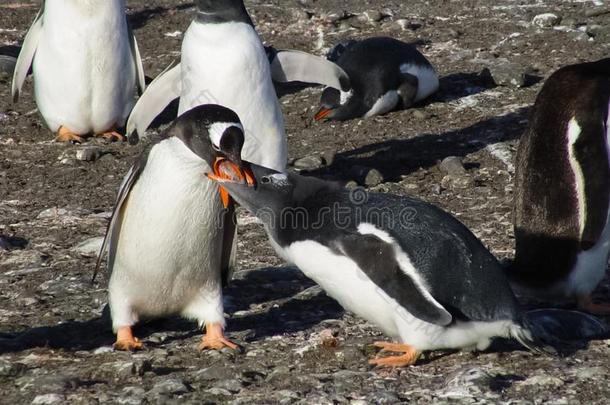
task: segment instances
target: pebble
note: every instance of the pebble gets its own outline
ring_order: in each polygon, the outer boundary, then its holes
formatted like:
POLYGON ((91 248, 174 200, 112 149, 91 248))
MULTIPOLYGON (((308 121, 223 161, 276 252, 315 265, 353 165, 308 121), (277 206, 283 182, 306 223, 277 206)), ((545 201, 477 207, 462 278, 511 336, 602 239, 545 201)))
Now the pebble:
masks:
POLYGON ((455 156, 451 156, 442 160, 439 165, 441 172, 451 175, 461 175, 466 173, 466 170, 464 166, 461 158, 455 156))
POLYGON ((36 396, 32 402, 33 405, 43 405, 60 403, 64 403, 66 399, 65 398, 64 396, 57 394, 43 394, 45 395, 40 395, 36 396))
POLYGON ((454 175, 445 175, 441 181, 441 187, 444 189, 455 190, 459 190, 468 188, 474 185, 474 180, 469 176, 462 175, 458 176, 454 175))
POLYGON ((242 382, 236 379, 224 379, 219 381, 214 384, 214 387, 226 390, 232 393, 237 393, 242 390, 243 386, 242 382))
POLYGON ((0 377, 15 377, 20 375, 24 373, 27 368, 24 364, 15 362, 11 362, 6 360, 0 360, 0 377))
POLYGON ((104 237, 94 237, 81 242, 72 248, 73 251, 83 256, 88 257, 93 257, 99 254, 101 247, 103 243, 104 237))
POLYGON ((375 168, 371 168, 363 166, 355 166, 350 169, 349 175, 359 184, 369 187, 373 187, 378 185, 384 182, 384 178, 381 172, 375 168))
POLYGON ((499 58, 488 66, 489 73, 495 85, 499 86, 514 87, 518 88, 520 87, 524 87, 526 82, 526 77, 525 70, 518 64, 511 62, 504 58, 499 58))
POLYGON ((315 170, 323 166, 324 162, 322 157, 315 155, 311 155, 295 160, 293 164, 294 168, 298 170, 304 170, 308 171, 315 170))
POLYGON ((198 371, 194 374, 194 378, 197 380, 207 381, 227 379, 232 377, 235 375, 235 371, 221 364, 215 364, 200 371, 198 371))
POLYGON ((551 13, 545 13, 536 15, 533 19, 532 23, 537 26, 543 28, 550 28, 555 26, 559 24, 561 20, 561 18, 555 14, 551 13))
POLYGON ((568 32, 568 37, 576 41, 588 41, 591 37, 585 32, 584 32, 576 30, 568 32))
POLYGON ((170 395, 183 394, 188 392, 189 390, 182 380, 170 378, 154 385, 153 388, 148 392, 156 395, 170 395))
POLYGON ((555 387, 557 388, 562 386, 565 384, 563 380, 559 378, 543 374, 539 374, 541 375, 536 375, 528 378, 520 383, 519 386, 536 386, 555 387))
POLYGON ((102 156, 102 152, 101 148, 94 146, 87 146, 76 151, 76 159, 82 161, 95 161, 102 156))

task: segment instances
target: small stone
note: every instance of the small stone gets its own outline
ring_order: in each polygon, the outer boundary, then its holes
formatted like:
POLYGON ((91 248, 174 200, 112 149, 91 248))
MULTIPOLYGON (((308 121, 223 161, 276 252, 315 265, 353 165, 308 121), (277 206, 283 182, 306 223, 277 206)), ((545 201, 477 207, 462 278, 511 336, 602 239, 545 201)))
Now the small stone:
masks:
POLYGON ((202 370, 197 371, 194 375, 196 380, 207 381, 219 380, 226 379, 230 378, 235 375, 235 371, 223 365, 219 364, 215 364, 202 370))
POLYGON ((378 391, 370 394, 366 397, 370 401, 374 401, 375 404, 396 404, 401 402, 397 395, 391 391, 384 390, 378 391))
POLYGON ((519 385, 532 386, 537 386, 554 387, 558 388, 564 385, 564 381, 559 378, 548 375, 540 374, 542 375, 536 375, 526 379, 526 380, 522 381, 519 385))
POLYGON ((396 24, 403 30, 409 30, 414 31, 419 29, 423 26, 423 22, 422 21, 414 20, 402 19, 398 19, 397 21, 396 19, 396 24))
POLYGON ((459 190, 468 188, 474 185, 474 180, 470 176, 466 176, 462 175, 461 176, 451 175, 445 175, 441 181, 441 187, 445 189, 454 190, 459 190))
POLYGON ((228 391, 232 393, 237 393, 242 390, 243 386, 242 382, 236 379, 228 379, 224 380, 221 380, 214 384, 214 387, 227 390, 228 391))
POLYGON ((425 112, 419 109, 413 109, 411 113, 411 114, 414 118, 419 120, 423 120, 427 118, 427 116, 425 112))
POLYGON ((107 353, 111 353, 115 351, 114 350, 112 347, 113 346, 103 346, 94 350, 93 353, 94 355, 98 355, 107 353))
POLYGON ((466 169, 465 169, 461 158, 455 156, 451 156, 442 160, 439 165, 441 172, 451 175, 461 175, 466 173, 466 169))
POLYGON ((322 158, 326 166, 330 166, 334 163, 336 156, 336 151, 332 150, 327 150, 322 153, 322 158))
POLYGON ((364 400, 358 399, 360 400, 353 400, 348 403, 351 405, 369 405, 369 402, 368 402, 364 400))
POLYGON ((590 37, 586 32, 575 30, 576 31, 572 31, 568 32, 568 37, 576 41, 588 41, 590 37))
POLYGON ((376 186, 384 182, 384 178, 381 172, 374 168, 370 168, 362 166, 353 166, 350 171, 350 176, 354 177, 356 181, 360 184, 365 186, 372 187, 376 186))
POLYGON ((27 367, 23 363, 12 362, 5 360, 0 360, 0 377, 14 377, 18 376, 22 374, 26 371, 27 367))
POLYGON ((585 380, 596 379, 607 374, 607 372, 604 368, 600 367, 584 367, 577 369, 573 370, 571 374, 576 378, 581 380, 585 380))
POLYGON ((94 161, 100 158, 102 154, 101 148, 94 146, 87 146, 76 151, 76 159, 82 161, 94 161))
POLYGON ((99 254, 101 247, 103 243, 104 237, 95 237, 86 240, 73 247, 72 250, 77 253, 83 256, 88 257, 93 257, 99 254))
POLYGON ((213 387, 205 391, 208 393, 215 396, 230 396, 232 395, 231 392, 225 389, 213 387))
POLYGON ((282 404, 284 403, 289 404, 293 403, 297 400, 299 399, 299 395, 296 392, 288 390, 280 390, 275 393, 275 395, 282 404))
POLYGON ((43 405, 60 403, 64 403, 66 399, 65 398, 64 396, 57 394, 43 394, 45 395, 40 395, 36 396, 32 402, 33 405, 43 405))
POLYGON ((536 15, 533 19, 532 23, 537 26, 543 28, 550 28, 555 26, 559 24, 561 20, 561 18, 555 14, 551 13, 545 13, 536 15))
POLYGON ((61 392, 77 388, 80 384, 78 378, 70 376, 62 375, 47 375, 36 379, 34 382, 34 386, 38 389, 42 391, 53 392, 61 392))
POLYGON ((170 395, 183 394, 188 392, 189 390, 182 380, 170 378, 154 385, 150 392, 151 393, 159 395, 170 395))
POLYGON ((492 64, 488 68, 494 83, 498 86, 517 87, 524 87, 526 83, 526 75, 524 69, 520 66, 511 62, 504 58, 500 58, 492 64))
POLYGON ((354 189, 358 187, 360 187, 359 186, 358 182, 354 181, 355 180, 350 180, 345 184, 345 188, 350 189, 354 189))
POLYGON ((369 11, 365 11, 362 15, 363 20, 370 23, 375 23, 380 21, 384 18, 381 12, 376 10, 367 10, 369 11))
POLYGON ((324 163, 322 157, 315 155, 308 156, 296 160, 293 165, 295 169, 300 170, 304 170, 308 171, 315 170, 323 166, 324 163))

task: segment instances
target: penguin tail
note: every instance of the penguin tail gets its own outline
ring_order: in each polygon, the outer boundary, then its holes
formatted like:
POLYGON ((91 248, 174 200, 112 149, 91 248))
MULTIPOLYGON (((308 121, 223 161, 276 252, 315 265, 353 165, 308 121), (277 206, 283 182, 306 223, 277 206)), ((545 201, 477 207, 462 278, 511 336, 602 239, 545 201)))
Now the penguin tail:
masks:
POLYGON ((601 321, 595 317, 581 312, 557 309, 539 309, 526 312, 522 317, 520 322, 514 325, 510 331, 511 336, 532 352, 556 355, 568 355, 585 348, 590 340, 608 335, 608 327, 601 321))

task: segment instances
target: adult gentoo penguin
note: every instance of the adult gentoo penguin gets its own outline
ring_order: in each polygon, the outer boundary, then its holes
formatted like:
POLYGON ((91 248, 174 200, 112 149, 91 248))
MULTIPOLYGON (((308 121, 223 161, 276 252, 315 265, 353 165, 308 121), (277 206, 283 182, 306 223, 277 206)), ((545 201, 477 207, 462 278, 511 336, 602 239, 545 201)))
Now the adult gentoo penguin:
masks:
POLYGON ((610 248, 610 117, 610 59, 603 59, 596 62, 572 65, 561 68, 549 77, 539 94, 532 111, 528 127, 521 139, 517 155, 515 186, 515 210, 514 223, 516 242, 516 257, 510 273, 519 285, 543 298, 575 299, 579 309, 597 314, 610 315, 610 305, 593 303, 591 293, 605 276, 610 248))
POLYGON ((341 87, 340 80, 347 81, 346 76, 336 65, 321 58, 299 52, 282 51, 271 53, 271 63, 248 14, 242 0, 197 0, 196 5, 196 17, 186 32, 182 46, 181 63, 163 73, 152 83, 136 105, 127 125, 128 134, 138 133, 141 137, 155 117, 175 98, 180 98, 179 114, 195 106, 208 102, 220 103, 235 111, 240 117, 246 129, 247 134, 243 152, 244 157, 256 163, 279 170, 285 168, 287 149, 282 112, 273 86, 272 73, 277 80, 286 81, 296 80, 307 81, 314 76, 319 77, 322 83, 341 87))
POLYGON ((222 295, 222 278, 228 277, 234 256, 233 245, 235 230, 233 218, 233 207, 228 200, 219 198, 218 185, 204 177, 211 169, 220 174, 219 164, 226 159, 239 164, 244 137, 243 128, 237 115, 229 109, 216 105, 203 105, 195 108, 178 117, 173 125, 144 151, 135 165, 131 168, 120 187, 116 204, 100 256, 108 247, 108 267, 110 271, 109 298, 113 328, 118 333, 115 349, 132 350, 141 348, 141 342, 133 336, 132 327, 139 319, 175 314, 196 320, 207 330, 199 348, 236 347, 223 336, 224 318, 222 295), (228 209, 223 211, 222 199, 228 209))
MULTIPOLYGON (((238 202, 262 220, 273 246, 286 261, 293 263, 347 309, 375 324, 400 343, 379 342, 375 345, 390 351, 404 353, 400 356, 373 359, 371 364, 399 366, 413 364, 423 350, 466 348, 484 350, 494 337, 514 338, 532 350, 544 350, 547 335, 537 320, 522 312, 497 260, 469 230, 452 216, 430 204, 411 198, 385 194, 368 194, 363 190, 349 191, 323 180, 282 173, 252 165, 255 188, 238 178, 210 174, 209 177, 219 182, 238 202)), ((599 323, 585 316, 576 318, 577 328, 598 330, 599 323)))
POLYGON ((359 41, 349 40, 336 45, 329 53, 328 58, 342 68, 348 74, 351 87, 347 92, 330 87, 325 89, 321 98, 321 108, 315 116, 316 120, 328 119, 343 120, 381 115, 399 108, 405 109, 435 93, 439 87, 439 80, 435 69, 425 57, 413 46, 395 39, 386 37, 374 37, 359 41))
POLYGON ((13 99, 16 103, 32 61, 37 106, 51 131, 58 133, 57 141, 83 142, 83 135, 94 134, 112 140, 124 139, 116 130, 124 124, 135 103, 136 85, 144 92, 144 74, 136 41, 127 23, 124 0, 53 0, 42 2, 42 6, 24 41, 14 73, 12 88, 13 99))

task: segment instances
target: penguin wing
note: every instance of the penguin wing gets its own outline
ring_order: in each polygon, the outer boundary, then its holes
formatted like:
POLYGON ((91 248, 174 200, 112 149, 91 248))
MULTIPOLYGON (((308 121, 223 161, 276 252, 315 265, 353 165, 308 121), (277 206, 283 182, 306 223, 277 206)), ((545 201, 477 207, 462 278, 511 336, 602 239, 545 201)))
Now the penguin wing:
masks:
POLYGON ((113 268, 116 251, 116 246, 121 226, 123 208, 126 201, 133 186, 137 180, 143 169, 146 161, 141 158, 135 165, 131 167, 120 186, 115 205, 106 233, 102 246, 99 253, 93 277, 92 278, 92 283, 94 282, 99 270, 104 253, 108 250, 108 262, 107 267, 111 273, 113 268))
POLYGON ((232 277, 236 259, 236 245, 235 241, 237 236, 237 227, 236 206, 234 202, 231 202, 224 215, 223 222, 223 235, 221 257, 221 274, 223 287, 227 286, 232 277))
POLYGON ((136 75, 138 86, 139 91, 139 95, 142 95, 144 93, 146 86, 145 79, 145 75, 143 66, 141 56, 138 45, 137 40, 128 21, 127 25, 128 29, 128 34, 130 42, 130 46, 132 55, 136 69, 136 75))
POLYGON ((126 128, 127 137, 133 140, 134 133, 143 137, 146 131, 156 116, 160 114, 172 101, 180 96, 182 90, 181 75, 181 64, 172 64, 151 83, 135 105, 128 120, 126 128))
POLYGON ((34 22, 28 31, 26 35, 14 69, 11 93, 14 104, 18 101, 23 83, 24 83, 36 52, 43 27, 44 1, 43 1, 42 6, 38 13, 34 22))
POLYGON ((351 234, 335 241, 334 248, 341 254, 350 258, 356 263, 369 279, 407 311, 414 316, 424 321, 437 325, 446 326, 452 322, 452 316, 427 290, 422 279, 417 274, 412 266, 406 267, 397 256, 396 247, 371 234, 351 234))
POLYGON ((315 83, 338 89, 344 91, 348 91, 351 87, 349 77, 345 71, 335 63, 321 57, 310 54, 305 52, 292 50, 279 50, 274 53, 272 48, 267 50, 271 55, 270 62, 272 79, 277 82, 288 82, 297 81, 307 83, 315 83))

